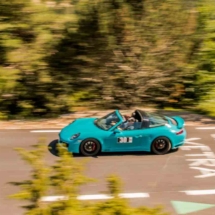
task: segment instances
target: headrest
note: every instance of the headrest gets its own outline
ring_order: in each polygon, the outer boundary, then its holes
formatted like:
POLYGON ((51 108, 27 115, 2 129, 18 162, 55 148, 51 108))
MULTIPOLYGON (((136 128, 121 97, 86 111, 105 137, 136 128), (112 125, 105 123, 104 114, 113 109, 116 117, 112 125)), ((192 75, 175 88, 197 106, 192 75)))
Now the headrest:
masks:
POLYGON ((150 123, 149 119, 143 119, 141 127, 144 128, 148 128, 150 124, 150 123))

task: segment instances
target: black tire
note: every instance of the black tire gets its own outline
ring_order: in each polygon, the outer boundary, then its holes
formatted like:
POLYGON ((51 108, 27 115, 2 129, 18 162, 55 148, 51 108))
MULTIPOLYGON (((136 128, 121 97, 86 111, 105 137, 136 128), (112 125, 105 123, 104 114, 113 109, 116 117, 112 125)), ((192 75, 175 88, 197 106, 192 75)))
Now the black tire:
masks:
POLYGON ((100 152, 101 146, 99 142, 100 141, 98 141, 94 139, 85 139, 87 140, 83 140, 80 147, 80 151, 82 155, 87 156, 95 156, 100 152))
POLYGON ((57 145, 59 141, 60 140, 56 139, 52 141, 51 141, 48 146, 48 151, 49 149, 50 153, 56 156, 58 156, 58 152, 59 153, 57 149, 57 145))
POLYGON ((171 147, 171 143, 169 139, 165 137, 159 137, 155 139, 152 143, 151 149, 153 153, 157 154, 158 155, 163 155, 169 152, 170 151, 172 146, 171 147))

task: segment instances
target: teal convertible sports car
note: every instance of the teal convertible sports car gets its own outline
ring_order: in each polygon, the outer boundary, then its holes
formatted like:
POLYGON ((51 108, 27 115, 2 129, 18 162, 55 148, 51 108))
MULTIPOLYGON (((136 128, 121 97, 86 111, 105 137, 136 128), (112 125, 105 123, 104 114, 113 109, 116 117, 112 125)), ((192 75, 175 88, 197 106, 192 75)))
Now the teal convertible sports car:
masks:
POLYGON ((186 131, 184 127, 184 120, 178 116, 171 117, 159 115, 140 110, 135 110, 130 117, 122 115, 118 109, 100 118, 80 118, 75 120, 70 124, 63 128, 59 134, 59 144, 64 143, 70 152, 75 153, 80 153, 86 156, 94 156, 101 152, 114 152, 143 151, 152 152, 160 155, 168 153, 172 149, 176 149, 184 144, 186 136, 186 131))

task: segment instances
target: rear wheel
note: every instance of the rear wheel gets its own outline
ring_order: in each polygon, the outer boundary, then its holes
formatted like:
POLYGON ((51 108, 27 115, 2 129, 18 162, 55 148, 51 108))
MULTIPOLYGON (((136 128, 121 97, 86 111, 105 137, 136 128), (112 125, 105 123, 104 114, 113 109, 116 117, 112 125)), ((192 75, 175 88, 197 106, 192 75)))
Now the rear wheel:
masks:
POLYGON ((98 154, 101 148, 100 144, 97 140, 93 139, 88 139, 84 140, 81 144, 80 149, 81 154, 83 154, 85 156, 94 156, 98 154))
POLYGON ((170 151, 171 147, 171 143, 169 139, 165 137, 159 137, 155 139, 152 144, 152 152, 158 155, 162 155, 168 153, 170 151))

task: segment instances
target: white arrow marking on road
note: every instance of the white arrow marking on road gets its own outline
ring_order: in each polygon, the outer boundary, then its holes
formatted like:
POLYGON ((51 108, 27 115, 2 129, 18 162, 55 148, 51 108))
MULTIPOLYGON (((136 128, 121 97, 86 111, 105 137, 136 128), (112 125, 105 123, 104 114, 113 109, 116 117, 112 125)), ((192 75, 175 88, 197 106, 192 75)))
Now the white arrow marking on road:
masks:
POLYGON ((34 131, 29 131, 32 133, 58 133, 62 130, 32 130, 34 131))
POLYGON ((181 191, 179 192, 184 192, 188 195, 211 195, 215 194, 215 189, 211 189, 213 190, 195 190, 181 191))
MULTIPOLYGON (((96 194, 94 195, 81 195, 77 197, 77 199, 82 200, 101 200, 114 198, 112 196, 103 194, 96 194)), ((118 195, 120 196, 118 197, 125 198, 145 198, 149 197, 149 194, 147 193, 123 193, 118 195)), ((51 202, 52 201, 65 200, 68 198, 65 196, 46 196, 41 198, 41 201, 51 202)))

